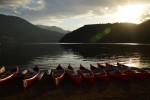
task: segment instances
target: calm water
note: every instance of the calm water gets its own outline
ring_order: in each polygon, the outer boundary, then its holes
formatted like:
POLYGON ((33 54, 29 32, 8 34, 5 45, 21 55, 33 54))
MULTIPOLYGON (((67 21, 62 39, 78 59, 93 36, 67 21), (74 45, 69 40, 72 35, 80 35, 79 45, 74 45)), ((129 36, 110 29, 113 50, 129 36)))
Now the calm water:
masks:
POLYGON ((122 43, 114 44, 47 44, 42 43, 38 44, 33 44, 13 45, 4 45, 0 46, 0 65, 14 66, 17 65, 39 65, 41 69, 45 69, 54 68, 59 64, 66 68, 69 63, 74 67, 78 68, 80 63, 84 65, 85 67, 89 67, 89 63, 90 64, 96 65, 97 63, 101 63, 103 64, 107 62, 115 65, 118 62, 124 63, 124 64, 136 67, 149 67, 150 65, 150 45, 140 44, 120 44, 122 43))

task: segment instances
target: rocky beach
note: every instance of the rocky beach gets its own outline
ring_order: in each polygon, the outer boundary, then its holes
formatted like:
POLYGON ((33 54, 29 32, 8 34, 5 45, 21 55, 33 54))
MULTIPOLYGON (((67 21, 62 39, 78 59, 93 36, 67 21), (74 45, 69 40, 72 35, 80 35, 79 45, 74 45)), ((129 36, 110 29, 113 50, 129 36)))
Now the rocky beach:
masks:
POLYGON ((12 80, 6 84, 0 86, 0 100, 149 100, 150 98, 150 94, 149 89, 150 91, 150 84, 149 86, 150 80, 146 79, 147 80, 141 80, 133 79, 129 81, 131 82, 123 82, 119 80, 116 80, 112 79, 111 83, 107 84, 99 80, 96 80, 96 84, 93 86, 89 85, 84 79, 81 86, 76 86, 66 75, 60 86, 56 88, 53 80, 50 76, 45 76, 40 80, 36 81, 32 86, 26 89, 23 88, 23 86, 22 79, 18 78, 12 80))

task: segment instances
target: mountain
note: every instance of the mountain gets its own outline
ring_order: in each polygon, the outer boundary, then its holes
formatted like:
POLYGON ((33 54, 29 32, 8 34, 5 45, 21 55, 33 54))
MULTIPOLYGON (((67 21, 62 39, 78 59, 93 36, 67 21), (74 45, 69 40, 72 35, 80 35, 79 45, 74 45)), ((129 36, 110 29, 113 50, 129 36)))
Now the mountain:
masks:
POLYGON ((8 16, 0 14, 0 44, 1 42, 4 43, 21 43, 19 42, 24 43, 28 43, 33 42, 31 43, 35 42, 33 43, 42 42, 57 42, 62 38, 64 34, 57 32, 52 31, 44 29, 42 29, 38 27, 37 26, 32 24, 25 20, 16 16, 8 16))
POLYGON ((150 39, 149 41, 150 35, 150 30, 149 28, 150 24, 150 20, 145 22, 144 22, 138 25, 137 24, 125 23, 119 23, 109 24, 111 23, 106 24, 102 24, 86 25, 76 30, 65 35, 60 41, 60 42, 73 43, 150 43, 150 39))
POLYGON ((65 34, 70 32, 71 31, 67 31, 61 28, 54 26, 47 26, 41 25, 37 25, 38 27, 49 30, 57 32, 64 33, 65 34))

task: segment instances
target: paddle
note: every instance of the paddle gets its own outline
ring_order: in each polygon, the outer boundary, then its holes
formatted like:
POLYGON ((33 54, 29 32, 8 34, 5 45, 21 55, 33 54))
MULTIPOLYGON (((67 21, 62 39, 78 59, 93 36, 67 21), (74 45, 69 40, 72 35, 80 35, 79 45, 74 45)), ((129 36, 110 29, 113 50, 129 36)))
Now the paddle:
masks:
POLYGON ((3 66, 0 70, 0 74, 1 74, 5 72, 5 67, 3 66))
POLYGON ((47 72, 47 75, 51 75, 51 71, 52 72, 50 68, 47 72))
POLYGON ((41 72, 38 78, 38 80, 41 80, 44 75, 44 72, 41 72))

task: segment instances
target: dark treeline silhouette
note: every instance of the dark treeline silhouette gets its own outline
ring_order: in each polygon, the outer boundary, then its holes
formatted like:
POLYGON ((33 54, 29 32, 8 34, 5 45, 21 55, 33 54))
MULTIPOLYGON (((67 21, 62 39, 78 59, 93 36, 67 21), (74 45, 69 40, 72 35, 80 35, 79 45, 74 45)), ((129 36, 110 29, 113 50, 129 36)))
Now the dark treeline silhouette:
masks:
POLYGON ((28 43, 31 42, 58 42, 63 36, 63 34, 58 32, 50 31, 51 30, 42 29, 38 27, 35 25, 34 25, 23 19, 15 16, 8 16, 0 14, 0 43, 13 43, 28 42, 28 43))
POLYGON ((60 42, 73 43, 136 43, 150 43, 150 39, 149 41, 150 35, 150 30, 149 28, 150 24, 150 20, 147 21, 140 24, 124 23, 119 23, 109 24, 111 23, 106 24, 102 24, 86 25, 80 28, 65 35, 60 41, 60 42))

